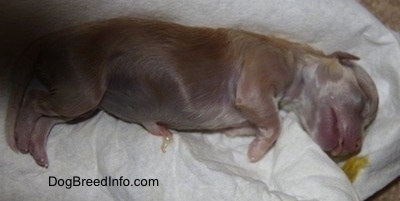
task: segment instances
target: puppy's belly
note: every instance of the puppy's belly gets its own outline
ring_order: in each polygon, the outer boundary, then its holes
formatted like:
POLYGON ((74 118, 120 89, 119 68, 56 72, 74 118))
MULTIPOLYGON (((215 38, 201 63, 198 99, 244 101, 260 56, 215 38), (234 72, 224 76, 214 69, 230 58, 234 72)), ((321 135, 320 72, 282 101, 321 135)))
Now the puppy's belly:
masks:
POLYGON ((232 103, 222 102, 211 100, 203 101, 203 103, 191 104, 185 103, 179 95, 172 92, 169 93, 170 97, 159 97, 155 94, 150 92, 141 92, 132 90, 128 91, 119 90, 115 91, 108 90, 103 99, 100 105, 101 109, 119 118, 128 122, 139 123, 157 122, 169 128, 180 130, 215 130, 227 128, 235 128, 249 125, 248 121, 235 109, 232 103))

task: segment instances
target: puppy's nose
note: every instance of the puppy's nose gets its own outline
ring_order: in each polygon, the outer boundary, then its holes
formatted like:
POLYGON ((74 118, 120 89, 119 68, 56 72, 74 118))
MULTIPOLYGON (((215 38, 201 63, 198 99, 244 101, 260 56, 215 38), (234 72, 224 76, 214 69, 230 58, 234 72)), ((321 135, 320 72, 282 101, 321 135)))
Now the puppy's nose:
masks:
POLYGON ((362 139, 361 137, 354 140, 351 140, 347 142, 345 140, 344 145, 343 152, 345 152, 347 154, 353 154, 359 152, 362 146, 362 139))
POLYGON ((362 143, 362 139, 360 138, 358 138, 354 143, 352 151, 355 152, 359 151, 361 149, 362 143))

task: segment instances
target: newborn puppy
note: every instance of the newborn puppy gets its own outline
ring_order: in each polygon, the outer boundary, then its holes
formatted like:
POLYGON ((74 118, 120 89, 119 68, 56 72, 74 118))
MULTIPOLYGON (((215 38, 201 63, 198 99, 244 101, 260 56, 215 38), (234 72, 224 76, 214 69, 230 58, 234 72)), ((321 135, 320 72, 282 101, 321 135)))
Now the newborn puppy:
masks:
POLYGON ((376 87, 367 73, 352 61, 359 58, 341 51, 327 55, 306 45, 238 30, 189 27, 160 21, 137 19, 112 19, 78 26, 51 34, 33 43, 21 57, 15 69, 16 77, 10 98, 6 123, 7 140, 11 147, 24 153, 30 153, 39 165, 47 167, 48 163, 45 147, 47 136, 55 124, 89 116, 99 109, 125 121, 138 123, 151 133, 165 138, 162 145, 163 152, 173 137, 169 129, 222 131, 230 135, 256 135, 248 150, 249 159, 254 162, 258 160, 271 148, 282 130, 278 108, 294 111, 299 117, 304 128, 321 147, 335 156, 357 152, 360 148, 363 130, 376 117, 378 98, 376 87))

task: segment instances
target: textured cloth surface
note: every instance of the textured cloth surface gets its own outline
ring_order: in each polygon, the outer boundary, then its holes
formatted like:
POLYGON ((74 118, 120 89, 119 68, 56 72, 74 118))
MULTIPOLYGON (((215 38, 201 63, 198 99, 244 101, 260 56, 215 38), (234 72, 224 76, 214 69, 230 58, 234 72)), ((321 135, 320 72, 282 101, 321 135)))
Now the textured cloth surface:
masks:
MULTIPOLYGON (((1 74, 1 111, 6 111, 7 97, 7 83, 6 75, 17 54, 32 38, 57 29, 84 22, 120 16, 146 16, 169 20, 188 25, 240 28, 261 33, 279 35, 289 39, 308 43, 329 53, 338 50, 347 51, 362 58, 359 62, 371 75, 378 87, 380 98, 380 109, 376 120, 368 130, 360 156, 366 160, 367 164, 357 169, 354 184, 350 183, 338 164, 334 163, 302 130, 293 114, 281 112, 283 127, 282 133, 275 146, 262 160, 256 163, 249 163, 246 154, 251 137, 230 138, 220 134, 175 133, 174 140, 165 154, 160 151, 161 139, 149 134, 138 125, 125 123, 101 112, 90 120, 77 124, 55 126, 46 145, 51 166, 47 169, 38 167, 30 156, 13 153, 6 144, 3 137, 0 141, 0 200, 183 200, 333 200, 352 200, 365 199, 399 175, 400 129, 398 118, 400 107, 400 50, 398 37, 386 28, 355 1, 341 0, 336 1, 322 0, 313 0, 306 3, 288 0, 253 1, 241 0, 235 1, 225 0, 213 1, 177 0, 173 1, 157 0, 117 0, 113 1, 67 0, 29 0, 24 1, 4 1, 0 3, 0 23, 4 31, 0 32, 1 74), (117 179, 158 179, 159 186, 74 186, 69 189, 65 186, 49 186, 51 178, 70 179, 77 175, 82 179, 102 179, 108 176, 117 179)), ((5 113, 1 112, 0 121, 4 121, 5 113)))

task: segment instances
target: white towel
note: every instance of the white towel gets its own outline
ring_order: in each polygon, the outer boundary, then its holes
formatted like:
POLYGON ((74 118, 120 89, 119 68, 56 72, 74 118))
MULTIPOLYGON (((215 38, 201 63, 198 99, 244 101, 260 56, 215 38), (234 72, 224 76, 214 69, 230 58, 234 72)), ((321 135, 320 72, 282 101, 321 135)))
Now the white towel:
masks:
MULTIPOLYGON (((283 127, 282 133, 274 147, 262 160, 256 163, 249 163, 246 154, 251 137, 230 138, 220 134, 180 133, 174 131, 174 141, 167 149, 166 154, 160 151, 161 138, 149 134, 138 125, 125 123, 101 112, 90 120, 77 124, 56 126, 49 137, 47 148, 50 164, 48 170, 37 166, 30 155, 16 154, 9 149, 3 137, 0 143, 0 200, 157 200, 172 201, 205 200, 213 201, 230 200, 364 200, 400 174, 400 127, 398 115, 400 111, 400 49, 398 38, 355 1, 343 0, 311 0, 306 2, 291 0, 176 0, 172 1, 160 0, 57 0, 0 1, 0 23, 3 30, 0 34, 0 64, 3 70, 7 70, 18 52, 31 36, 38 35, 57 29, 82 22, 119 16, 145 16, 166 19, 187 25, 240 28, 267 34, 274 34, 294 40, 308 43, 329 53, 338 50, 347 51, 362 58, 359 62, 371 75, 379 89, 380 103, 377 119, 368 130, 361 153, 349 162, 345 163, 347 172, 354 180, 354 186, 340 168, 344 163, 336 164, 307 136, 292 113, 281 112, 283 127), (108 178, 114 179, 114 185, 83 186, 82 178, 105 183, 108 178), (149 182, 159 181, 157 186, 122 186, 121 182, 134 181, 149 182), (79 178, 81 182, 78 186, 68 186, 70 180, 79 178), (58 185, 53 186, 56 180, 58 185)), ((1 80, 1 111, 5 111, 7 99, 5 78, 1 80)), ((0 121, 4 121, 5 113, 1 112, 0 121)))

